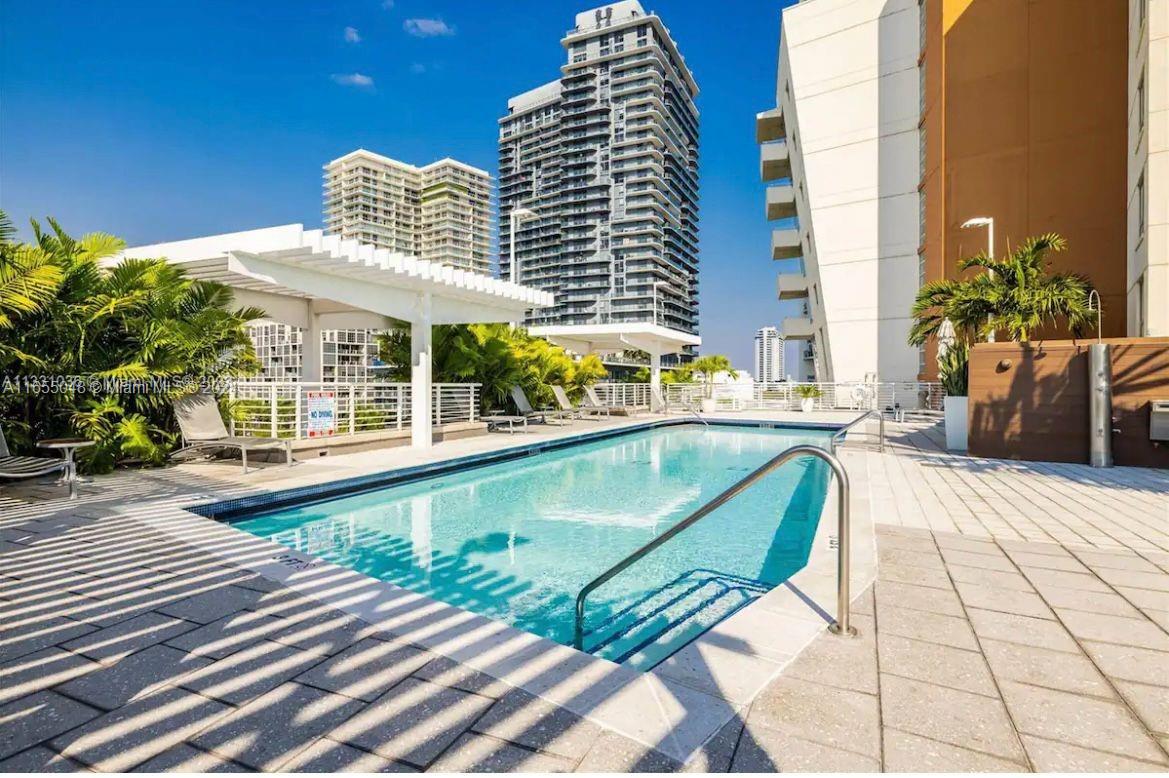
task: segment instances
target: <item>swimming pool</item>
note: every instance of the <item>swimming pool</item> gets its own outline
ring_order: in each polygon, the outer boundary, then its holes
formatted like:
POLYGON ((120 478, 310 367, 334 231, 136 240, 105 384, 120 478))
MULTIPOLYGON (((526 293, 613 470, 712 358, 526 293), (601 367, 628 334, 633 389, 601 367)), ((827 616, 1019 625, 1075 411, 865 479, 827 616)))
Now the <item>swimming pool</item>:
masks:
MULTIPOLYGON (((826 445, 832 431, 787 427, 678 424, 641 429, 351 495, 233 517, 232 526, 322 559, 571 646, 576 595, 586 583, 784 449, 803 443, 826 445)), ((594 592, 587 603, 585 649, 605 658, 647 670, 721 620, 794 574, 806 564, 825 495, 829 471, 821 461, 806 458, 792 461, 594 592)))

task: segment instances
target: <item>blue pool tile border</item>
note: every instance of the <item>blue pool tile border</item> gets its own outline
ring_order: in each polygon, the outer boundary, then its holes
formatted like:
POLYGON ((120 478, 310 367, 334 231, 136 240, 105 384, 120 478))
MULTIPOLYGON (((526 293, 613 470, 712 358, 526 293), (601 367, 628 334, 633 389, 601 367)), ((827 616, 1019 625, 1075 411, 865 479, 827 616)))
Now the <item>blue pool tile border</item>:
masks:
MULTIPOLYGON (((184 510, 229 524, 254 515, 308 502, 319 502, 471 469, 551 451, 652 429, 671 426, 699 426, 694 419, 677 418, 651 421, 646 423, 589 432, 430 463, 401 468, 296 488, 186 506, 184 510)), ((708 426, 835 431, 843 425, 823 422, 799 422, 741 419, 706 419, 708 426)))

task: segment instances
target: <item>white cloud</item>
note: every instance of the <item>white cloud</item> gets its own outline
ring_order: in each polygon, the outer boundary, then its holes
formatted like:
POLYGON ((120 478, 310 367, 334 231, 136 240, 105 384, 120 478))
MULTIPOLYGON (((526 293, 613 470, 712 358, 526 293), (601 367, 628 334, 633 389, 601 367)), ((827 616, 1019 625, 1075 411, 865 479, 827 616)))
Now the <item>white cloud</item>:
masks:
POLYGON ((333 74, 331 77, 335 83, 345 86, 350 86, 360 88, 372 88, 374 85, 374 79, 367 75, 355 72, 348 74, 333 74))
POLYGON ((394 0, 383 0, 382 4, 382 8, 386 10, 391 10, 394 6, 394 0))
POLYGON ((344 27, 344 40, 348 43, 359 43, 362 39, 357 28, 350 26, 344 27))
POLYGON ((417 37, 430 37, 451 36, 455 34, 455 29, 440 18, 431 19, 427 18, 412 18, 405 20, 403 26, 406 32, 417 37))
POLYGON ((411 73, 416 74, 421 74, 426 72, 427 70, 426 66, 421 63, 415 62, 410 65, 409 69, 411 73))

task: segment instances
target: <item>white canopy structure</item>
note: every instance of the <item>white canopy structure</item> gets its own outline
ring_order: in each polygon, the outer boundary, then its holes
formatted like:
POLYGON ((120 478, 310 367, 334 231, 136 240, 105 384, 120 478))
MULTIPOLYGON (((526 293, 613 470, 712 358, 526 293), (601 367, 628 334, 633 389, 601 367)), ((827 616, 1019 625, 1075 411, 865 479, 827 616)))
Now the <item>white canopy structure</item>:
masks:
POLYGON ((531 335, 541 337, 578 354, 605 354, 637 349, 649 353, 651 362, 651 383, 656 389, 661 387, 661 355, 681 352, 687 346, 700 346, 702 341, 699 336, 646 322, 540 326, 528 329, 531 335))
MULTIPOLYGON (((431 419, 431 326, 437 324, 520 321, 526 310, 552 305, 551 293, 374 247, 293 224, 131 248, 121 253, 124 258, 163 258, 184 268, 189 277, 219 282, 231 287, 237 304, 262 308, 269 319, 305 329, 301 380, 312 382, 321 381, 321 330, 326 329, 386 329, 389 317, 411 323, 412 363, 412 419, 431 419)), ((433 443, 430 424, 412 425, 412 445, 427 448, 433 443)))

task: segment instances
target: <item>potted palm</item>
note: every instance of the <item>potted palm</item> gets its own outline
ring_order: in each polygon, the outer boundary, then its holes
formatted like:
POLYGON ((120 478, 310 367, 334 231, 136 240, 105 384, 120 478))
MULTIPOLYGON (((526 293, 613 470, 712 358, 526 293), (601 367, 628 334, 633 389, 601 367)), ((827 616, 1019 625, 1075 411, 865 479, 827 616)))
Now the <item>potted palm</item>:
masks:
POLYGON ((968 374, 969 346, 965 340, 954 340, 947 344, 940 344, 937 362, 939 378, 945 393, 943 403, 947 451, 965 451, 968 447, 968 374))
POLYGON ((800 398, 800 405, 801 411, 806 413, 811 412, 815 409, 816 400, 823 396, 823 393, 817 386, 809 384, 795 386, 794 392, 796 396, 800 398))
POLYGON ((1046 255, 1066 250, 1066 240, 1054 233, 1029 238, 1000 261, 983 252, 958 262, 959 271, 976 270, 977 274, 963 278, 933 281, 920 287, 910 312, 914 321, 908 338, 910 345, 922 346, 931 338, 938 340, 938 374, 946 392, 945 407, 947 447, 952 450, 965 450, 967 446, 968 417, 967 378, 970 345, 979 339, 988 340, 998 332, 1017 342, 1026 342, 1037 330, 1065 328, 1078 337, 1098 316, 1088 303, 1092 283, 1078 274, 1049 271, 1046 255))

